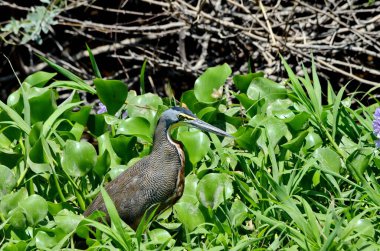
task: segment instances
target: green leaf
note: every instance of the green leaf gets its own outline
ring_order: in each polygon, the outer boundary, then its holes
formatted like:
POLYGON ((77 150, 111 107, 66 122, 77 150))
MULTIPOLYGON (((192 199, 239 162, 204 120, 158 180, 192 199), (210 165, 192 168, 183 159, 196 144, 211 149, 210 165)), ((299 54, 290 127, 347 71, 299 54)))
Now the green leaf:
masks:
POLYGON ((306 149, 310 149, 314 150, 320 147, 323 143, 323 142, 320 136, 314 132, 310 132, 306 137, 305 139, 306 141, 304 148, 306 149))
POLYGON ((246 94, 239 94, 234 96, 238 99, 241 104, 245 109, 248 116, 248 117, 252 118, 256 113, 257 115, 258 102, 249 98, 246 94))
POLYGON ((81 86, 81 88, 92 94, 94 94, 96 93, 95 89, 90 86, 87 84, 80 78, 74 74, 60 66, 45 58, 41 55, 37 55, 41 60, 45 62, 51 67, 55 69, 55 70, 69 79, 77 83, 81 86))
POLYGON ((372 157, 373 153, 373 149, 371 148, 364 148, 360 149, 356 149, 347 159, 347 164, 348 168, 354 177, 359 181, 360 181, 360 177, 362 177, 364 173, 367 169, 369 166, 369 162, 372 157))
POLYGON ((151 244, 161 244, 166 243, 172 238, 169 232, 163 229, 154 229, 150 231, 149 232, 149 237, 150 237, 152 241, 151 244))
POLYGON ((213 67, 209 67, 195 82, 194 89, 194 94, 198 101, 206 103, 212 103, 216 101, 222 97, 219 89, 224 84, 227 79, 231 74, 232 70, 227 64, 217 66, 213 67))
POLYGON ((62 209, 56 216, 54 216, 55 223, 56 223, 58 228, 62 229, 65 233, 69 233, 75 230, 78 225, 83 218, 83 216, 75 214, 75 213, 66 209, 62 209))
POLYGON ((51 73, 42 71, 38 71, 28 76, 23 82, 30 84, 30 86, 41 87, 42 87, 58 73, 51 73))
POLYGON ((115 138, 111 138, 110 141, 115 152, 125 163, 128 163, 132 158, 137 156, 137 154, 135 150, 134 151, 134 147, 137 141, 136 137, 128 137, 123 135, 119 135, 119 136, 115 138))
POLYGON ((33 88, 29 90, 28 96, 30 107, 31 119, 31 123, 33 124, 39 121, 46 121, 51 114, 57 109, 55 94, 51 89, 45 88, 33 88))
POLYGON ((141 69, 140 74, 140 92, 142 95, 145 94, 145 76, 146 66, 147 60, 144 60, 144 62, 141 69))
POLYGON ((48 206, 46 200, 40 196, 36 194, 34 194, 29 197, 19 202, 19 207, 23 209, 23 212, 25 215, 29 225, 35 226, 42 220, 47 216, 48 208, 48 206))
POLYGON ((253 144, 252 143, 252 142, 256 142, 260 136, 260 130, 256 130, 253 128, 249 126, 243 127, 243 126, 238 128, 238 131, 233 134, 238 145, 242 148, 250 151, 250 152, 255 150, 256 148, 257 150, 257 145, 253 144))
POLYGON ((52 250, 54 246, 55 246, 59 243, 60 239, 61 236, 58 236, 51 232, 48 233, 44 231, 38 231, 38 232, 35 237, 36 246, 38 250, 52 250))
POLYGON ((185 202, 195 204, 199 201, 198 200, 196 196, 196 190, 198 182, 199 181, 196 175, 194 174, 190 174, 186 176, 185 181, 185 185, 183 194, 179 201, 180 202, 185 202))
POLYGON ((95 167, 94 166, 93 170, 99 177, 103 177, 103 176, 107 171, 107 170, 110 166, 111 160, 109 152, 106 150, 105 152, 98 157, 95 167))
POLYGON ((3 215, 7 216, 9 212, 17 207, 19 202, 24 200, 27 198, 28 194, 26 189, 25 188, 21 188, 21 189, 14 193, 9 194, 4 196, 0 201, 0 211, 3 215))
POLYGON ((249 86, 254 78, 259 77, 264 77, 264 73, 262 72, 257 72, 255 73, 250 73, 242 75, 235 75, 233 78, 233 82, 238 89, 243 93, 247 93, 249 86))
POLYGON ((178 140, 179 140, 184 144, 185 148, 185 150, 188 154, 190 162, 194 165, 205 157, 210 147, 210 141, 207 135, 204 133, 200 131, 181 131, 178 136, 178 140))
POLYGON ((303 143, 304 143, 304 140, 308 134, 308 131, 306 130, 302 132, 296 137, 281 146, 295 153, 299 152, 303 143))
POLYGON ((29 125, 23 120, 17 112, 8 106, 0 100, 0 108, 4 110, 11 119, 16 123, 17 127, 18 127, 26 133, 29 134, 29 133, 31 129, 29 125))
POLYGON ((322 167, 330 171, 332 171, 336 173, 339 173, 341 168, 341 163, 339 155, 334 151, 329 148, 319 148, 314 152, 313 156, 314 154, 315 159, 319 161, 322 167))
POLYGON ((78 142, 72 140, 68 140, 65 146, 63 151, 63 155, 61 159, 62 168, 71 176, 76 177, 81 177, 87 174, 96 164, 97 158, 97 154, 95 148, 89 143, 84 141, 78 142))
POLYGON ((72 103, 68 103, 64 102, 63 103, 58 106, 58 107, 50 116, 45 122, 43 125, 42 132, 42 136, 46 138, 48 138, 49 133, 53 127, 53 125, 56 121, 65 111, 70 109, 81 104, 81 102, 72 103))
POLYGON ((139 137, 151 143, 153 141, 152 138, 151 132, 150 125, 149 121, 144 118, 140 117, 133 117, 125 120, 121 122, 118 129, 117 130, 116 134, 130 135, 134 136, 139 137))
POLYGON ((236 227, 240 226, 248 216, 248 210, 246 205, 240 200, 237 200, 233 202, 233 203, 230 210, 229 209, 228 215, 230 219, 233 226, 236 227))
MULTIPOLYGON (((65 80, 61 80, 59 81, 55 81, 48 86, 46 87, 49 88, 62 88, 76 90, 82 91, 86 91, 92 93, 88 88, 91 88, 87 85, 83 85, 83 83, 79 83, 74 81, 65 80)), ((96 91, 94 90, 93 90, 94 92, 96 91)))
POLYGON ((281 120, 274 117, 269 117, 265 122, 265 126, 267 133, 268 139, 274 148, 274 145, 275 147, 280 140, 280 139, 286 135, 288 131, 286 124, 281 120))
POLYGON ((155 94, 149 93, 145 93, 147 94, 136 96, 131 96, 133 95, 128 96, 127 105, 128 116, 131 117, 140 117, 144 118, 149 121, 151 128, 151 133, 153 133, 155 125, 156 125, 156 115, 159 108, 159 107, 163 105, 162 99, 157 95, 155 94))
POLYGON ((127 248, 127 250, 131 250, 131 241, 129 236, 124 229, 122 225, 122 222, 117 210, 112 200, 106 191, 102 186, 101 189, 101 194, 103 198, 107 211, 112 223, 114 226, 117 232, 120 241, 123 246, 127 248))
POLYGON ((9 222, 13 228, 14 227, 16 229, 23 229, 27 228, 27 221, 22 209, 18 207, 10 212, 9 215, 9 222))
POLYGON ((124 104, 126 100, 128 94, 128 90, 127 85, 123 82, 119 80, 107 80, 96 78, 94 82, 96 89, 97 94, 101 102, 106 106, 108 114, 114 115, 124 104))
POLYGON ((0 199, 5 195, 9 194, 12 190, 16 184, 16 178, 13 172, 7 167, 3 165, 0 165, 0 174, 1 172, 0 179, 0 199))
POLYGON ((89 55, 89 56, 91 63, 94 73, 97 78, 102 78, 101 75, 101 74, 97 65, 96 61, 92 52, 90 48, 87 44, 86 42, 86 48, 89 55))
POLYGON ((174 205, 174 210, 175 216, 185 227, 188 231, 192 231, 200 225, 205 223, 205 220, 203 215, 198 206, 188 202, 179 202, 174 205))
POLYGON ((285 87, 270 80, 266 78, 260 77, 256 77, 258 78, 254 78, 248 88, 247 92, 247 96, 251 99, 256 100, 263 99, 268 100, 283 99, 287 97, 287 91, 285 87))
POLYGON ((302 130, 308 125, 310 117, 310 114, 306 112, 303 111, 290 118, 285 120, 285 121, 290 127, 292 129, 296 131, 302 130))
POLYGON ((185 103, 189 110, 190 110, 196 113, 198 111, 195 108, 195 104, 199 103, 195 96, 194 91, 195 90, 189 90, 183 93, 182 94, 181 99, 181 103, 185 103))
POLYGON ((92 108, 91 106, 81 106, 80 105, 79 110, 75 111, 70 110, 66 110, 63 115, 66 118, 71 121, 80 123, 81 125, 86 126, 87 124, 88 119, 90 115, 92 108))
POLYGON ((202 205, 209 208, 216 209, 220 204, 224 202, 224 198, 227 199, 231 198, 233 192, 233 188, 232 183, 230 179, 226 174, 215 173, 211 173, 206 175, 202 178, 198 184, 196 193, 198 199, 202 205))

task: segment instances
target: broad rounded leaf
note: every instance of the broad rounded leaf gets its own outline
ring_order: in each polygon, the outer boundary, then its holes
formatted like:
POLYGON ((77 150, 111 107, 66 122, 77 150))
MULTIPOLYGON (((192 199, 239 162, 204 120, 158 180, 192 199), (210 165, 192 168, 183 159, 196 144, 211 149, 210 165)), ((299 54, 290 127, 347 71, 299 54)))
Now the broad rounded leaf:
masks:
POLYGON ((264 99, 269 100, 282 99, 286 98, 287 94, 286 88, 283 86, 273 81, 266 78, 260 77, 258 77, 253 79, 247 91, 247 96, 252 99, 255 100, 264 99))
POLYGON ((50 116, 57 108, 56 99, 54 91, 50 89, 46 88, 31 88, 30 92, 28 97, 30 105, 31 121, 33 123, 40 121, 46 121, 50 116))
POLYGON ((373 149, 371 148, 363 148, 359 149, 356 149, 347 159, 347 165, 354 176, 359 180, 361 179, 359 177, 363 175, 366 170, 369 166, 369 162, 373 155, 373 149))
POLYGON ((186 228, 190 231, 192 231, 198 226, 206 222, 203 215, 198 206, 193 204, 194 203, 183 202, 179 202, 174 205, 174 207, 175 217, 182 223, 184 224, 185 228, 186 228))
POLYGON ((305 137, 308 135, 308 131, 306 130, 297 135, 297 137, 296 137, 282 145, 282 147, 283 147, 291 151, 296 153, 300 151, 301 147, 304 142, 305 137))
POLYGON ((83 218, 83 216, 79 215, 76 214, 71 211, 70 211, 66 209, 62 209, 54 218, 54 219, 58 227, 64 231, 65 233, 69 233, 75 230, 78 225, 83 218))
POLYGON ((149 142, 152 142, 152 137, 150 128, 150 124, 148 120, 144 118, 140 117, 133 117, 125 120, 121 122, 119 127, 116 133, 119 134, 129 135, 139 137, 149 142))
POLYGON ((90 143, 83 141, 79 142, 68 140, 66 143, 61 160, 62 167, 69 175, 75 177, 79 177, 83 176, 93 168, 96 164, 97 158, 97 154, 95 148, 90 143))
POLYGON ((150 231, 149 230, 149 235, 153 243, 157 244, 161 244, 165 243, 170 239, 172 238, 170 234, 170 233, 163 229, 154 229, 150 231))
POLYGON ((153 132, 154 127, 156 123, 156 119, 155 121, 157 111, 159 107, 163 104, 162 100, 158 95, 150 93, 145 93, 147 94, 136 96, 130 95, 128 98, 128 102, 127 109, 129 118, 130 117, 140 117, 144 118, 149 121, 149 122, 151 126, 151 132, 153 132))
POLYGON ((226 174, 215 173, 211 173, 206 175, 202 178, 198 184, 197 191, 196 191, 198 199, 204 207, 209 207, 215 209, 222 203, 223 203, 224 199, 229 199, 233 193, 233 189, 232 182, 226 174))
POLYGON ((265 123, 265 126, 268 138, 272 145, 273 146, 277 145, 277 144, 282 137, 287 136, 285 135, 289 132, 288 131, 286 124, 281 120, 274 117, 270 117, 265 123))
POLYGON ((137 139, 136 137, 129 137, 122 135, 120 135, 114 138, 110 138, 110 141, 113 149, 117 155, 119 157, 126 163, 128 163, 132 158, 138 156, 137 152, 134 147, 136 143, 137 139))
POLYGON ((314 153, 314 157, 318 160, 323 168, 327 169, 336 173, 339 173, 341 167, 341 163, 339 155, 334 151, 329 148, 318 148, 314 153))
POLYGON ((42 231, 38 231, 38 232, 35 237, 35 241, 37 249, 40 250, 50 250, 55 246, 57 245, 60 240, 59 236, 57 236, 53 233, 49 233, 42 231))
POLYGON ((229 217, 233 226, 240 226, 248 216, 248 210, 246 206, 242 201, 238 200, 237 200, 235 201, 234 201, 228 214, 229 217))
POLYGON ((107 80, 96 78, 94 82, 96 89, 97 94, 102 103, 107 107, 108 114, 114 115, 122 106, 124 104, 128 94, 128 90, 127 85, 123 82, 119 80, 107 80))
POLYGON ((373 225, 369 219, 359 219, 355 217, 352 221, 353 221, 353 223, 354 231, 356 232, 363 237, 368 237, 373 238, 375 234, 375 230, 373 225))
POLYGON ((236 143, 242 148, 247 150, 252 151, 258 147, 254 142, 258 142, 257 141, 260 136, 261 132, 260 130, 256 130, 253 128, 249 126, 242 126, 238 128, 238 129, 233 135, 235 138, 236 143))
POLYGON ((23 82, 25 82, 31 85, 31 86, 42 87, 51 79, 58 73, 52 73, 41 71, 37 71, 39 72, 33 73, 33 74, 28 76, 23 82))
POLYGON ((221 94, 220 89, 231 74, 232 70, 226 63, 225 64, 213 67, 208 68, 195 82, 194 91, 195 96, 198 101, 206 103, 212 103, 216 101, 222 97, 222 92, 221 94))
POLYGON ((0 165, 0 174, 1 172, 0 179, 0 198, 1 198, 5 195, 10 193, 15 185, 16 185, 16 179, 13 172, 7 167, 3 165, 0 165))
POLYGON ((26 189, 25 188, 21 188, 20 190, 14 193, 9 194, 4 196, 0 201, 0 211, 3 215, 7 216, 9 212, 17 207, 19 202, 22 201, 27 198, 28 194, 26 189))
POLYGON ((23 209, 23 213, 25 214, 29 225, 35 226, 35 225, 46 217, 48 210, 48 206, 46 200, 40 196, 36 194, 34 194, 23 200, 19 202, 19 207, 23 209))
POLYGON ((196 190, 198 182, 198 179, 196 175, 194 174, 190 174, 186 176, 185 181, 185 186, 183 194, 179 202, 186 202, 190 203, 195 204, 199 201, 198 200, 196 196, 196 190))
POLYGON ((178 138, 184 145, 185 146, 185 150, 188 154, 190 162, 194 165, 195 164, 204 158, 208 151, 210 147, 210 141, 207 135, 204 133, 200 131, 183 131, 179 133, 178 138))
POLYGON ((235 75, 233 78, 233 82, 238 89, 243 93, 246 93, 248 89, 250 84, 254 78, 259 77, 263 77, 265 73, 261 72, 257 72, 255 73, 250 73, 242 75, 235 75))
POLYGON ((24 214, 22 209, 20 208, 16 208, 9 213, 9 222, 12 226, 13 227, 17 229, 23 229, 27 228, 27 224, 25 214, 24 214))
POLYGON ((321 137, 316 133, 315 132, 311 132, 306 136, 305 141, 306 142, 304 148, 306 149, 310 149, 310 148, 314 150, 321 146, 323 142, 322 141, 321 137))

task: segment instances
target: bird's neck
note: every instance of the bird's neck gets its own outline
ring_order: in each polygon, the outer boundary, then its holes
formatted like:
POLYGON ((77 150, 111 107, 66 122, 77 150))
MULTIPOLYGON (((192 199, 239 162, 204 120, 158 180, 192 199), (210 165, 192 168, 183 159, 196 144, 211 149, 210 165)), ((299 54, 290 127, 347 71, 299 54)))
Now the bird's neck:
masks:
POLYGON ((181 143, 171 138, 171 130, 170 126, 167 125, 165 121, 162 121, 160 119, 156 128, 154 137, 152 153, 159 153, 161 157, 173 158, 178 157, 183 164, 185 160, 183 148, 181 143))

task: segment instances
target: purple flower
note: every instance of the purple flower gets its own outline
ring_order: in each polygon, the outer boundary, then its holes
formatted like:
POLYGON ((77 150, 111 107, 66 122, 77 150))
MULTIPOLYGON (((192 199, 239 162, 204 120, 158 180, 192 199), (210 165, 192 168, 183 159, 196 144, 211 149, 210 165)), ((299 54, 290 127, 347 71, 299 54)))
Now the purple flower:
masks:
POLYGON ((99 102, 99 107, 97 109, 97 114, 100 114, 108 112, 107 111, 107 109, 105 105, 101 102, 99 102))
POLYGON ((374 135, 379 139, 375 141, 376 145, 376 147, 380 147, 380 108, 376 108, 374 115, 373 125, 374 135))

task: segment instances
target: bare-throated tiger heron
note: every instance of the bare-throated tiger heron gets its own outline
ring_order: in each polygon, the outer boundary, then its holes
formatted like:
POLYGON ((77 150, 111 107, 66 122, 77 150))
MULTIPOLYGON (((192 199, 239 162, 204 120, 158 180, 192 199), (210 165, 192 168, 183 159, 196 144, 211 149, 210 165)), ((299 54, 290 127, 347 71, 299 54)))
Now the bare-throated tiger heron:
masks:
MULTIPOLYGON (((143 158, 106 185, 105 189, 113 201, 119 214, 124 221, 134 229, 138 226, 146 210, 155 204, 159 205, 157 213, 173 205, 182 196, 184 188, 184 176, 185 156, 181 144, 171 138, 171 133, 172 129, 181 125, 188 125, 206 131, 214 133, 219 135, 231 137, 229 134, 199 119, 192 113, 188 110, 180 107, 174 107, 162 113, 155 131, 152 152, 147 156, 143 158)), ((102 196, 99 193, 83 215, 87 216, 97 210, 107 212, 102 196)))

